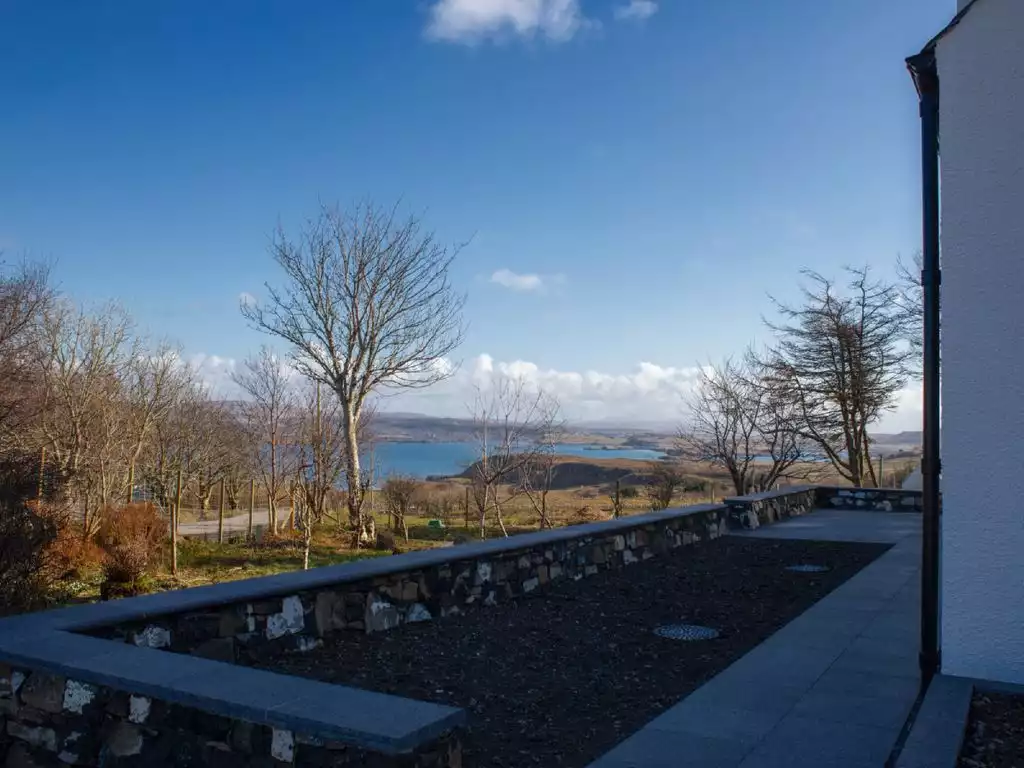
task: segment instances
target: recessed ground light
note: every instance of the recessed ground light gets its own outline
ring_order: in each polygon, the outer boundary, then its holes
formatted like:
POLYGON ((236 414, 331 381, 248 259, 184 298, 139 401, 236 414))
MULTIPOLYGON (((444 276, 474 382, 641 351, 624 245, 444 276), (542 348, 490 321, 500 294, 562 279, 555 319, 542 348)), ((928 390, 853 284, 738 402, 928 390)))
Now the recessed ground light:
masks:
POLYGON ((711 640, 719 637, 719 631, 713 628, 698 625, 680 624, 674 624, 657 627, 653 632, 657 635, 669 639, 684 641, 694 641, 711 640))
POLYGON ((831 570, 829 566, 813 564, 799 564, 797 565, 787 566, 786 570, 791 572, 806 573, 818 573, 827 572, 831 570))

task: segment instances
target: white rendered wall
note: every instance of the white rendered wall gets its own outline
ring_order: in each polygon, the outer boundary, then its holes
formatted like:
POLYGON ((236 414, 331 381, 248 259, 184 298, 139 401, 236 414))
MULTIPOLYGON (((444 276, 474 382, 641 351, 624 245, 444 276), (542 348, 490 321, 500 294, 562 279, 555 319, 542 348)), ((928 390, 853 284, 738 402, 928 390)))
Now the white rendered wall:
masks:
POLYGON ((936 47, 940 80, 942 287, 943 500, 941 598, 942 665, 944 673, 1024 683, 1024 3, 1019 0, 981 0, 936 47))

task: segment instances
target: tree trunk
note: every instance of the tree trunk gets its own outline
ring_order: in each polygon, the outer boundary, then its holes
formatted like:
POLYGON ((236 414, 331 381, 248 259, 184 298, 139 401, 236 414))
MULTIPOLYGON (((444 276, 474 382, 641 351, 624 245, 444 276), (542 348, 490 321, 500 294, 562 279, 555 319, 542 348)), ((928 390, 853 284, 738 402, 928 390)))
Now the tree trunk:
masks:
POLYGON ((345 402, 343 424, 345 430, 346 448, 346 480, 348 488, 347 501, 350 525, 353 528, 356 548, 363 545, 373 546, 375 537, 375 524, 372 517, 367 519, 362 510, 363 490, 358 443, 358 430, 359 412, 350 404, 345 402))

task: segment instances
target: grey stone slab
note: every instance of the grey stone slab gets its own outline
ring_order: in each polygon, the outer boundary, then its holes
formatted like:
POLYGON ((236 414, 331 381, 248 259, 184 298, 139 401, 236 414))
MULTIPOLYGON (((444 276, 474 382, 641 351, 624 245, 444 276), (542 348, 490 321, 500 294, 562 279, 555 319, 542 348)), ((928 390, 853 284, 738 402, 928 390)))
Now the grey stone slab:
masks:
POLYGON ((872 614, 865 612, 850 613, 837 612, 810 614, 806 613, 776 632, 767 642, 773 645, 783 643, 793 647, 830 648, 845 647, 862 634, 873 621, 872 614))
POLYGON ((914 695, 907 696, 856 694, 848 692, 838 692, 824 688, 819 689, 814 687, 793 708, 792 715, 844 723, 852 723, 869 726, 900 729, 905 722, 914 702, 914 695))
POLYGON ((464 710, 427 702, 338 686, 317 683, 305 686, 302 695, 269 709, 266 722, 296 731, 311 731, 321 736, 356 744, 387 753, 399 753, 435 739, 442 734, 465 723, 466 717, 464 710))
POLYGON ((726 709, 732 708, 758 711, 769 715, 783 715, 790 711, 799 699, 809 690, 811 683, 799 685, 787 685, 782 681, 771 680, 768 676, 759 679, 747 677, 732 676, 719 680, 721 676, 714 678, 713 684, 706 685, 692 694, 685 700, 693 706, 726 709))
POLYGON ((22 634, 0 634, 0 661, 64 675, 74 676, 84 662, 94 657, 110 654, 123 649, 136 650, 121 643, 59 631, 50 631, 42 633, 37 632, 22 634))
POLYGON ((895 676, 869 672, 837 668, 833 666, 817 681, 811 690, 843 695, 895 698, 912 701, 916 700, 920 685, 918 677, 895 676))
POLYGON ((124 691, 161 698, 183 704, 195 703, 187 695, 175 693, 179 681, 199 677, 214 678, 229 665, 200 658, 153 649, 136 647, 122 643, 118 645, 109 640, 109 645, 116 645, 116 649, 101 655, 80 659, 72 675, 84 681, 111 687, 124 691))
POLYGON ((764 676, 775 678, 778 673, 789 674, 797 685, 807 680, 816 680, 839 656, 851 640, 847 639, 827 647, 811 647, 790 642, 791 634, 776 634, 733 664, 715 680, 737 676, 752 679, 764 676))
POLYGON ((445 706, 330 684, 161 651, 124 646, 117 652, 84 660, 77 673, 80 679, 192 707, 223 716, 270 724, 291 730, 306 731, 360 746, 391 752, 407 750, 461 722, 464 716, 462 711, 445 706))
POLYGON ((916 514, 834 510, 817 510, 813 514, 785 520, 768 527, 737 534, 762 538, 781 538, 894 543, 920 534, 921 518, 916 514))
POLYGON ((916 657, 906 656, 881 656, 861 648, 856 650, 848 649, 834 662, 832 669, 841 670, 870 672, 890 676, 899 676, 917 679, 919 675, 919 669, 916 657))
POLYGON ((734 739, 719 739, 667 731, 646 727, 591 764, 589 768, 679 768, 684 765, 690 768, 734 768, 753 747, 750 743, 734 739))
POLYGON ((856 639, 851 643, 846 652, 874 657, 884 661, 901 660, 909 662, 912 667, 916 668, 918 664, 918 647, 914 642, 902 643, 896 643, 889 640, 862 636, 856 639))
POLYGON ((912 617, 902 613, 891 613, 880 614, 867 625, 861 635, 865 638, 889 642, 914 644, 918 641, 920 629, 916 614, 912 617))
POLYGON ((687 699, 665 712, 650 723, 649 727, 665 731, 674 731, 718 739, 736 739, 753 742, 759 741, 781 721, 785 713, 771 709, 741 709, 733 707, 709 706, 687 699))
POLYGON ((895 763, 896 768, 955 768, 962 744, 974 688, 972 681, 966 679, 939 675, 932 679, 904 745, 895 763))
POLYGON ((790 715, 740 763, 741 768, 787 768, 838 766, 850 767, 869 766, 882 767, 890 754, 899 733, 899 728, 880 728, 851 723, 843 723, 790 715))

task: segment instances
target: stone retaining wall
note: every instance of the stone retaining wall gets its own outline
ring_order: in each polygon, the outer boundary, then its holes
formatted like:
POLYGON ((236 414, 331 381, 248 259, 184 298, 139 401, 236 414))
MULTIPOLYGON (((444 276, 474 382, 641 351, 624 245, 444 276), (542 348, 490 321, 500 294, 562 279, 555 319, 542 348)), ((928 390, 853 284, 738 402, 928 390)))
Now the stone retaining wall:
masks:
MULTIPOLYGON (((427 621, 543 592, 547 585, 566 579, 581 579, 609 569, 622 568, 684 546, 722 536, 731 524, 732 508, 721 504, 682 509, 524 536, 541 538, 540 543, 515 549, 516 538, 509 539, 506 551, 474 553, 478 545, 465 545, 444 550, 447 559, 429 567, 406 570, 399 568, 400 558, 393 558, 395 570, 375 577, 256 600, 217 605, 201 610, 153 617, 105 628, 93 634, 151 648, 160 648, 243 665, 258 656, 307 651, 317 646, 322 638, 336 631, 380 632, 411 622, 427 621)), ((802 493, 799 508, 807 512, 802 493)))
POLYGON ((922 492, 918 490, 899 489, 836 487, 818 486, 815 503, 817 507, 845 510, 862 510, 904 512, 922 512, 922 492))
POLYGON ((79 765, 88 766, 188 767, 192 766, 278 768, 285 766, 373 766, 377 768, 452 768, 461 764, 461 748, 456 733, 445 734, 423 749, 400 755, 387 755, 296 732, 227 717, 79 681, 59 675, 0 665, 0 757, 6 752, 4 765, 8 768, 79 765))
POLYGON ((782 520, 808 513, 816 507, 817 489, 813 486, 786 488, 785 489, 740 497, 724 499, 729 511, 730 527, 734 529, 753 529, 782 520))

